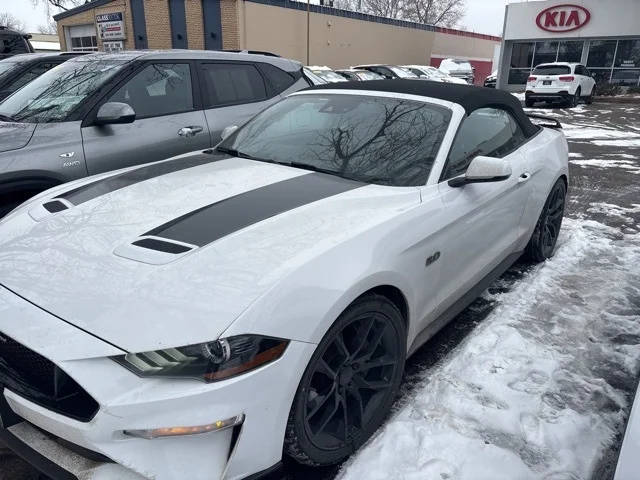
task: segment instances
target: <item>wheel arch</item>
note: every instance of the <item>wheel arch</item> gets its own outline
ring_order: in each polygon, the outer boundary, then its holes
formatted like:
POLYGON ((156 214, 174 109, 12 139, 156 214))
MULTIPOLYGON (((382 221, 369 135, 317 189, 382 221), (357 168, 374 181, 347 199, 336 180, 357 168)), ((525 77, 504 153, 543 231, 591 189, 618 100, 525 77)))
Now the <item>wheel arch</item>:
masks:
POLYGON ((393 285, 385 284, 387 285, 381 285, 371 288, 363 293, 351 302, 352 303, 365 295, 373 293, 384 297, 397 307, 401 314, 408 332, 409 322, 409 305, 406 297, 402 291, 397 287, 393 285))

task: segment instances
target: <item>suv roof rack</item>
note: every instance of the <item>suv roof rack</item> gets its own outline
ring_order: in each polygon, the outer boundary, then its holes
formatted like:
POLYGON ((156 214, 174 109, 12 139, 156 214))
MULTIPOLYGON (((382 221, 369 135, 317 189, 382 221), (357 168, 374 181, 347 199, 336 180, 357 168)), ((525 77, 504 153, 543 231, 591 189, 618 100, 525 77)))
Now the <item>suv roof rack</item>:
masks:
POLYGON ((222 51, 233 53, 240 53, 257 55, 261 55, 275 57, 280 57, 280 55, 270 52, 254 50, 244 50, 227 49, 222 51))

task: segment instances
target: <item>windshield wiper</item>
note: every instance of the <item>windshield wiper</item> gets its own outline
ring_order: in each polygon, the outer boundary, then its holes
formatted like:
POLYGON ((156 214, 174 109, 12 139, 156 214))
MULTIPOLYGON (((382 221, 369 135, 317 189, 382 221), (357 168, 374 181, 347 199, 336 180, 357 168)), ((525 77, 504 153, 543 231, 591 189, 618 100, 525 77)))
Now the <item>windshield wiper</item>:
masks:
POLYGON ((335 176, 362 183, 375 183, 382 182, 389 183, 389 179, 387 178, 373 176, 369 177, 361 178, 357 178, 353 176, 350 176, 338 171, 324 168, 314 165, 301 162, 281 162, 281 164, 293 167, 327 174, 335 176))
POLYGON ((255 157, 249 154, 244 153, 232 148, 222 147, 219 146, 214 149, 219 152, 228 154, 236 157, 241 158, 270 163, 280 163, 273 160, 255 157))
POLYGON ((0 121, 7 122, 16 122, 17 120, 10 116, 4 114, 0 114, 0 121))
POLYGON ((18 115, 14 121, 21 121, 25 119, 26 118, 43 113, 52 109, 61 106, 58 104, 54 104, 42 107, 41 107, 34 110, 25 112, 22 116, 18 115))

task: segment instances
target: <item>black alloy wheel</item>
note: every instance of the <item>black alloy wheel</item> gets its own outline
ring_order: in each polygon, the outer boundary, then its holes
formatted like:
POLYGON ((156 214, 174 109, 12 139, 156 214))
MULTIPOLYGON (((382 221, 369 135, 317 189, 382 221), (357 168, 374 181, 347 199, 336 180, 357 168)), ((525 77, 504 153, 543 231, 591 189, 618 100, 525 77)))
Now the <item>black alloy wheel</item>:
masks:
POLYGON ((335 464, 349 456, 373 434, 388 414, 401 382, 406 352, 406 331, 403 317, 397 307, 385 297, 373 293, 361 297, 348 307, 329 330, 315 351, 300 382, 290 413, 285 438, 285 453, 300 463, 317 466, 335 464))
POLYGON ((566 186, 563 179, 559 179, 552 189, 546 201, 532 236, 525 250, 525 254, 528 259, 536 263, 542 262, 547 259, 553 256, 555 247, 558 239, 562 223, 564 213, 566 198, 566 186))
POLYGON ((570 107, 574 107, 578 106, 579 103, 581 98, 581 90, 579 86, 577 90, 576 90, 575 94, 570 100, 570 107))

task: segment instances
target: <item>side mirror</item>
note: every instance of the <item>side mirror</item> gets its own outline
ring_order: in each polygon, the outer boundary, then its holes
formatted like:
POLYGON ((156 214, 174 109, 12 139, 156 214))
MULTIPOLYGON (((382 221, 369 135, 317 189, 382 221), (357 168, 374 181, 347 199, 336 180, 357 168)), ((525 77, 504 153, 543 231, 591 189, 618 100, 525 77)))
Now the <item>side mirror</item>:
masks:
POLYGON ((100 107, 97 113, 94 123, 96 125, 123 124, 133 123, 136 117, 136 113, 131 106, 125 103, 117 102, 107 102, 100 107))
POLYGON ((449 186, 456 188, 472 183, 479 183, 503 181, 509 178, 512 173, 511 167, 508 161, 502 159, 482 156, 478 156, 472 160, 464 176, 451 179, 448 182, 449 186))
POLYGON ((221 135, 221 139, 223 140, 230 136, 233 133, 238 129, 238 125, 230 125, 232 126, 228 126, 222 130, 221 135))

